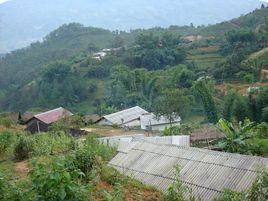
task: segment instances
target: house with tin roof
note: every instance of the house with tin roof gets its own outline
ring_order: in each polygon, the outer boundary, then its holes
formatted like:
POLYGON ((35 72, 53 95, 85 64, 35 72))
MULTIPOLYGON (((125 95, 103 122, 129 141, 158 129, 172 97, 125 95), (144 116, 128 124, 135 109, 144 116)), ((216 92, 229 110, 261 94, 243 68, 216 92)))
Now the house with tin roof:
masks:
POLYGON ((143 109, 138 106, 135 107, 134 107, 124 110, 111 114, 103 116, 98 122, 97 124, 100 125, 112 126, 129 127, 140 127, 140 116, 149 112, 143 109))
POLYGON ((46 112, 35 115, 30 119, 26 122, 27 127, 26 130, 32 133, 41 132, 47 132, 50 126, 54 123, 60 120, 68 117, 73 116, 73 113, 61 107, 46 112))
POLYGON ((180 125, 181 119, 182 118, 178 117, 170 122, 171 121, 167 118, 163 116, 157 117, 155 114, 151 113, 147 113, 140 116, 140 122, 141 128, 142 130, 155 131, 164 131, 165 128, 168 128, 172 126, 176 126, 180 125))

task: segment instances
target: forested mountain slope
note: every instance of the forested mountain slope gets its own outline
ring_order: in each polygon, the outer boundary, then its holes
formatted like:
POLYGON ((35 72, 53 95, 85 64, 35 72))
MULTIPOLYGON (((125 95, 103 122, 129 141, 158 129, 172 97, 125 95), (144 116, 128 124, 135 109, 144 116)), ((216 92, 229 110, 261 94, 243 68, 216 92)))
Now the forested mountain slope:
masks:
MULTIPOLYGON (((190 113, 199 114, 203 112, 200 99, 196 94, 194 88, 195 81, 202 77, 216 78, 212 82, 236 81, 243 82, 266 81, 261 79, 261 71, 265 66, 265 57, 257 62, 248 61, 249 56, 260 51, 268 46, 268 8, 262 8, 242 17, 211 26, 196 28, 192 26, 161 28, 157 28, 127 32, 113 32, 99 28, 85 27, 79 24, 71 24, 62 26, 48 35, 42 43, 34 43, 30 47, 16 51, 1 58, 0 63, 0 110, 21 111, 32 109, 47 109, 59 106, 64 106, 74 111, 85 113, 95 113, 104 114, 135 105, 139 105, 150 111, 159 110, 158 106, 164 102, 177 107, 172 109, 178 110, 186 116, 190 113), (113 47, 118 48, 100 59, 93 59, 93 55, 102 48, 110 48, 113 47), (197 37, 197 40, 189 41, 189 36, 197 37), (176 99, 165 99, 168 97, 176 97, 176 99), (234 22, 237 26, 233 27, 234 22)), ((223 108, 222 99, 218 99, 219 111, 223 108)), ((264 108, 261 104, 259 111, 264 108)))
POLYGON ((27 46, 33 41, 38 40, 53 30, 65 23, 77 22, 89 26, 101 27, 114 30, 126 30, 140 28, 147 28, 155 26, 166 27, 172 25, 188 25, 192 22, 194 25, 209 24, 214 24, 225 20, 229 20, 251 11, 261 6, 260 0, 182 0, 178 1, 170 0, 159 0, 156 4, 154 0, 86 0, 12 0, 0 5, 0 26, 1 30, 0 41, 0 53, 27 46))

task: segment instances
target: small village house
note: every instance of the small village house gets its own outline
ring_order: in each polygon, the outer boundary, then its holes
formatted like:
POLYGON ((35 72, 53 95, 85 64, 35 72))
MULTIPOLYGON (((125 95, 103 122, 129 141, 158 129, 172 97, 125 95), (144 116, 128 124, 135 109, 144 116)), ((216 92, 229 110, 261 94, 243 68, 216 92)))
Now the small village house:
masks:
POLYGON ((171 122, 166 117, 162 116, 158 117, 152 113, 149 113, 141 115, 140 120, 141 128, 142 130, 153 131, 164 131, 165 128, 169 128, 171 126, 176 126, 180 125, 181 119, 182 118, 178 117, 171 122))
POLYGON ((101 120, 101 116, 98 115, 98 114, 95 114, 91 115, 86 115, 84 118, 84 122, 86 125, 90 124, 94 124, 100 120, 101 120))
POLYGON ((64 118, 66 118, 74 115, 69 111, 61 107, 59 108, 42 113, 35 115, 29 120, 26 122, 27 126, 26 130, 32 133, 41 132, 47 132, 50 126, 54 123, 64 118))
POLYGON ((111 114, 103 116, 98 122, 97 124, 100 125, 112 126, 129 127, 140 127, 140 116, 149 112, 143 109, 138 106, 135 107, 134 107, 124 110, 111 114))

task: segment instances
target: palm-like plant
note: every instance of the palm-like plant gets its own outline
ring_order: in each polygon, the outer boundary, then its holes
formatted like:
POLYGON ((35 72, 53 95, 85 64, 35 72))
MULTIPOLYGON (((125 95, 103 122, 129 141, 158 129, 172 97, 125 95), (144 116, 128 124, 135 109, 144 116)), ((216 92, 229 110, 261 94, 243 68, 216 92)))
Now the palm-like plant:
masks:
POLYGON ((227 121, 224 119, 220 119, 218 123, 218 125, 220 129, 225 135, 224 139, 223 139, 218 143, 218 147, 224 150, 225 151, 235 153, 245 153, 249 152, 247 140, 255 136, 255 132, 253 130, 255 129, 256 125, 255 123, 247 121, 243 122, 240 122, 237 128, 231 123, 227 121))

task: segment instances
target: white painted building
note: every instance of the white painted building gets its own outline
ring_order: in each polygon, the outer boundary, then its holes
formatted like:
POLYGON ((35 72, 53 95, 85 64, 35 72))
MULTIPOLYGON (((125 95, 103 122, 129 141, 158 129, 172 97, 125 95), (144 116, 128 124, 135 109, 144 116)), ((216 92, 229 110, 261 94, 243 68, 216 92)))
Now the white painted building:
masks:
MULTIPOLYGON (((141 114, 140 121, 141 128, 142 130, 157 131, 164 131, 165 128, 169 128, 170 126, 170 121, 166 118, 163 116, 158 117, 152 113, 147 113, 142 115, 141 114)), ((172 122, 172 126, 176 126, 180 125, 181 119, 182 118, 178 117, 172 122)))
POLYGON ((165 144, 181 146, 186 147, 190 147, 190 137, 189 135, 171 136, 159 136, 149 137, 145 137, 144 134, 135 134, 137 135, 133 135, 119 136, 109 137, 99 138, 100 141, 104 144, 108 146, 118 146, 118 148, 119 150, 125 147, 130 146, 128 145, 132 142, 137 142, 142 141, 159 144, 165 144))
POLYGON ((122 127, 140 127, 140 116, 149 112, 143 109, 138 106, 135 107, 124 110, 111 114, 103 116, 99 122, 96 124, 100 125, 104 125, 111 126, 116 125, 122 127))

